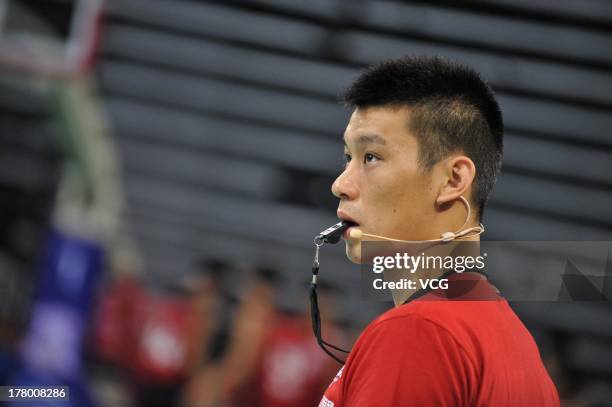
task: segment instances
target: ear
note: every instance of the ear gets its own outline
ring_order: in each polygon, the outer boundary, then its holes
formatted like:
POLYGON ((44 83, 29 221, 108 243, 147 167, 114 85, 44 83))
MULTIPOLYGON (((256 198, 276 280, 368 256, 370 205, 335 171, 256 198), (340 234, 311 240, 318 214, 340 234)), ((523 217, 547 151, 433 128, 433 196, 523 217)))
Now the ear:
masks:
POLYGON ((444 180, 436 199, 436 204, 442 206, 459 198, 459 196, 464 196, 470 192, 476 173, 475 165, 471 159, 465 156, 461 155, 452 157, 442 162, 443 168, 444 180))

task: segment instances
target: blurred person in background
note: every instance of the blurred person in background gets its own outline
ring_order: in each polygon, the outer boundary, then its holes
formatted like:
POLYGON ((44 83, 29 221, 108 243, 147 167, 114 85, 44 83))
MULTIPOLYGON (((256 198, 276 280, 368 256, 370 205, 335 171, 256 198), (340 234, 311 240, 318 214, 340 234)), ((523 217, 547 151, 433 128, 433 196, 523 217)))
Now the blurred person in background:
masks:
POLYGON ((141 309, 137 320, 132 321, 139 334, 136 351, 132 358, 134 380, 136 387, 137 404, 143 406, 166 406, 179 405, 181 389, 206 358, 208 352, 218 325, 218 311, 220 296, 220 281, 222 274, 228 267, 223 261, 212 259, 205 262, 200 270, 188 275, 162 295, 150 295, 148 301, 141 304, 147 309, 141 309))
POLYGON ((105 405, 125 404, 129 405, 166 406, 177 404, 177 392, 183 383, 203 362, 210 347, 218 324, 219 282, 220 275, 228 266, 218 259, 210 259, 201 264, 196 271, 189 273, 161 296, 153 293, 146 286, 140 275, 129 269, 116 268, 104 287, 96 318, 92 338, 95 372, 94 378, 99 400, 105 405))
POLYGON ((132 266, 124 263, 114 266, 108 274, 101 288, 100 299, 95 311, 92 330, 89 340, 89 357, 93 372, 92 376, 93 390, 97 394, 97 398, 103 405, 133 405, 134 401, 130 381, 139 334, 136 323, 139 319, 140 305, 145 299, 147 294, 142 275, 132 266))
MULTIPOLYGON (((244 288, 235 312, 227 346, 221 360, 206 363, 186 386, 183 397, 184 403, 187 407, 222 405, 235 406, 272 407, 291 406, 298 407, 315 405, 320 393, 335 373, 337 365, 322 352, 312 337, 310 317, 299 300, 299 311, 284 311, 276 305, 280 283, 279 272, 270 268, 259 268, 253 282, 244 288)), ((321 307, 326 310, 333 311, 333 299, 338 290, 334 286, 323 284, 321 291, 321 307)), ((329 336, 339 341, 343 339, 334 323, 327 321, 323 327, 329 336)))
POLYGON ((246 286, 240 296, 224 345, 218 343, 213 345, 211 357, 201 366, 186 385, 183 391, 183 402, 185 406, 190 407, 224 405, 231 403, 232 397, 251 377, 264 337, 265 331, 269 325, 273 310, 273 286, 276 276, 264 275, 255 276, 253 283, 246 286))
POLYGON ((184 282, 185 286, 191 290, 191 305, 188 326, 188 349, 186 369, 189 375, 194 374, 201 365, 206 361, 214 339, 214 335, 219 325, 219 316, 218 309, 221 304, 221 284, 222 274, 227 271, 229 267, 227 263, 220 259, 212 258, 205 261, 201 264, 202 273, 190 277, 184 282))
MULTIPOLYGON (((321 352, 315 340, 313 340, 310 314, 302 307, 292 312, 278 310, 273 321, 268 330, 259 356, 255 376, 255 389, 259 395, 259 407, 304 407, 316 405, 320 395, 337 371, 337 363, 321 352)), ((345 339, 336 324, 333 312, 335 305, 334 299, 339 290, 332 284, 323 283, 319 287, 319 305, 329 317, 322 323, 322 329, 334 343, 344 343, 345 339)))

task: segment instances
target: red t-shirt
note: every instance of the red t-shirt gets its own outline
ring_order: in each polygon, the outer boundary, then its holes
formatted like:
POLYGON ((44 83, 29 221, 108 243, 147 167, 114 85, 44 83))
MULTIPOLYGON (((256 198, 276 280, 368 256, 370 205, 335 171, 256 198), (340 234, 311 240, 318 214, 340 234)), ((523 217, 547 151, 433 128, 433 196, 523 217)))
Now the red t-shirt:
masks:
MULTIPOLYGON (((311 407, 317 403, 320 393, 325 387, 335 372, 337 365, 334 361, 321 351, 317 344, 313 339, 309 321, 300 316, 298 317, 280 317, 268 336, 263 349, 257 379, 261 400, 261 405, 267 407, 311 407)), ((331 326, 325 331, 333 337, 337 336, 331 326)), ((252 394, 249 400, 250 404, 254 404, 252 394)))
POLYGON ((499 297, 497 290, 481 275, 473 272, 449 275, 449 286, 471 282, 470 292, 453 296, 452 302, 446 298, 448 291, 430 291, 403 305, 387 311, 368 326, 357 341, 346 363, 333 380, 320 403, 319 407, 362 406, 493 406, 534 407, 559 406, 560 402, 554 385, 543 365, 536 344, 527 330, 503 298, 499 297))

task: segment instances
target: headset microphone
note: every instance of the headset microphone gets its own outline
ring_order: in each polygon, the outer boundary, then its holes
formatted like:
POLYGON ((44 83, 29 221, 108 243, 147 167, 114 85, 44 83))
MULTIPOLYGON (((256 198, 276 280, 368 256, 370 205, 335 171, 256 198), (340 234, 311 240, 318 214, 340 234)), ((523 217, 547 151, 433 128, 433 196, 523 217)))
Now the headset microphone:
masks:
POLYGON ((383 236, 365 233, 358 229, 351 229, 349 236, 351 239, 360 240, 365 237, 377 240, 405 243, 439 242, 449 242, 458 239, 477 236, 485 232, 484 224, 481 223, 477 226, 465 229, 464 228, 469 222, 471 215, 471 208, 467 199, 462 196, 458 197, 465 206, 467 211, 467 215, 464 224, 455 232, 445 232, 440 235, 440 238, 427 240, 415 241, 410 241, 391 238, 383 236))
POLYGON ((485 230, 484 225, 480 224, 478 226, 462 230, 458 232, 446 232, 442 234, 440 238, 420 241, 410 241, 390 238, 383 236, 365 233, 358 229, 352 229, 349 234, 350 239, 360 240, 365 237, 377 240, 381 240, 394 242, 407 243, 436 242, 449 242, 456 239, 476 236, 482 234, 485 230))

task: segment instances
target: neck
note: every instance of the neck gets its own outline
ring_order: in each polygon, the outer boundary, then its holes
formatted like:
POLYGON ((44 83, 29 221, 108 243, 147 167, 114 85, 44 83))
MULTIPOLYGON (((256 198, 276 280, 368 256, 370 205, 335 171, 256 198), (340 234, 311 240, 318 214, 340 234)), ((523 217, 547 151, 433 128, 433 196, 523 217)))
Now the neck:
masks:
POLYGON ((421 282, 425 282, 428 279, 436 279, 450 269, 444 267, 444 261, 440 261, 439 259, 457 258, 459 256, 471 256, 476 257, 480 255, 480 242, 478 236, 470 238, 458 240, 447 243, 423 244, 403 244, 398 253, 406 254, 414 259, 410 264, 420 263, 413 269, 385 269, 383 273, 385 281, 402 281, 403 278, 409 281, 409 288, 391 290, 392 296, 395 306, 399 306, 403 304, 415 294, 423 289, 421 282))

